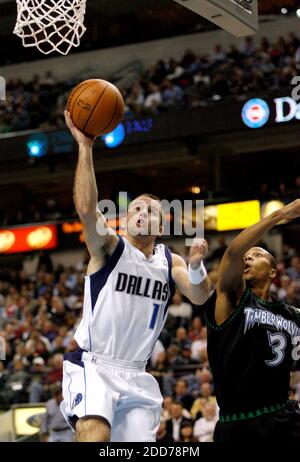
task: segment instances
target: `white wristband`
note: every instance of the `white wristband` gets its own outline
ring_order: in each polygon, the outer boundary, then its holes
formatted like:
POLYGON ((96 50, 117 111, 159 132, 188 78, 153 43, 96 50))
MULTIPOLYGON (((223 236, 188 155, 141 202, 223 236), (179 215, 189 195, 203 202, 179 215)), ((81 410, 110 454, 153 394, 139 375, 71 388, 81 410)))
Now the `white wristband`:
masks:
POLYGON ((200 284, 205 280, 207 276, 207 272, 203 263, 203 261, 202 260, 200 266, 196 269, 195 270, 190 267, 190 263, 188 266, 188 270, 189 280, 191 283, 191 284, 196 285, 200 284))

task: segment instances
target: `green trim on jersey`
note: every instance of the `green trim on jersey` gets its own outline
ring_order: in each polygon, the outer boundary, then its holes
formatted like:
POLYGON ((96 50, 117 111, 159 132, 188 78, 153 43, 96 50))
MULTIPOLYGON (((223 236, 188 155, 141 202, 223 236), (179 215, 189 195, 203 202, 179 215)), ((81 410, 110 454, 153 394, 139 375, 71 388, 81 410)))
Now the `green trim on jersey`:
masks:
POLYGON ((289 401, 288 399, 285 403, 272 405, 268 407, 264 407, 260 409, 258 409, 254 411, 244 412, 232 414, 228 414, 220 415, 219 420, 221 423, 228 422, 246 420, 259 417, 265 414, 267 414, 278 411, 284 408, 289 401))
POLYGON ((241 311, 244 307, 246 303, 248 296, 251 292, 249 288, 246 288, 243 294, 239 304, 237 307, 230 315, 222 324, 218 325, 214 322, 213 324, 208 318, 207 321, 208 326, 217 331, 219 331, 228 326, 230 323, 232 321, 239 315, 241 311))
POLYGON ((269 308, 275 307, 273 308, 277 307, 284 306, 284 302, 280 301, 281 300, 268 301, 261 298, 257 296, 252 292, 253 295, 256 300, 262 305, 266 307, 271 307, 269 308))

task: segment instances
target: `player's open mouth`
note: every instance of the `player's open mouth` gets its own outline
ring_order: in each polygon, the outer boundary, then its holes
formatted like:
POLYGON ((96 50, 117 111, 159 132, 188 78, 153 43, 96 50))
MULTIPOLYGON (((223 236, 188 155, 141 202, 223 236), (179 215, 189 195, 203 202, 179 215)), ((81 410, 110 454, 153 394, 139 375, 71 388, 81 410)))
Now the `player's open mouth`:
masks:
POLYGON ((249 264, 245 264, 244 273, 250 270, 251 269, 251 265, 249 264))

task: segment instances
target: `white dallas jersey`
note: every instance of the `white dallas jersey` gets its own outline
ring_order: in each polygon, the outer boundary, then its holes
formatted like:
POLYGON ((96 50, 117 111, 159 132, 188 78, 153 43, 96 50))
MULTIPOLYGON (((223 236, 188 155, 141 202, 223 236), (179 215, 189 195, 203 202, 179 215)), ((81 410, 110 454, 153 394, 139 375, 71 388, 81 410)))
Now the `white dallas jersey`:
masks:
POLYGON ((85 278, 85 287, 83 317, 75 334, 75 338, 79 346, 84 350, 127 361, 145 361, 149 358, 166 320, 168 304, 174 292, 174 284, 171 273, 171 251, 162 244, 155 245, 153 257, 146 259, 145 255, 125 239, 119 236, 119 241, 115 250, 103 268, 85 278))

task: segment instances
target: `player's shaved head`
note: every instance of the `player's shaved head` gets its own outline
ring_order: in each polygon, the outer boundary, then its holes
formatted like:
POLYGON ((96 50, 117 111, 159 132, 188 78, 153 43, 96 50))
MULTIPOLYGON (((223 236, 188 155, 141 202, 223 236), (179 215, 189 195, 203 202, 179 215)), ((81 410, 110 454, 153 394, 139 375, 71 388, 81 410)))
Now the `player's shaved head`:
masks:
POLYGON ((257 251, 261 252, 265 258, 266 257, 268 259, 272 268, 276 269, 276 261, 273 255, 265 249, 261 247, 255 246, 257 247, 252 247, 249 251, 245 253, 245 257, 248 253, 251 253, 257 251))

